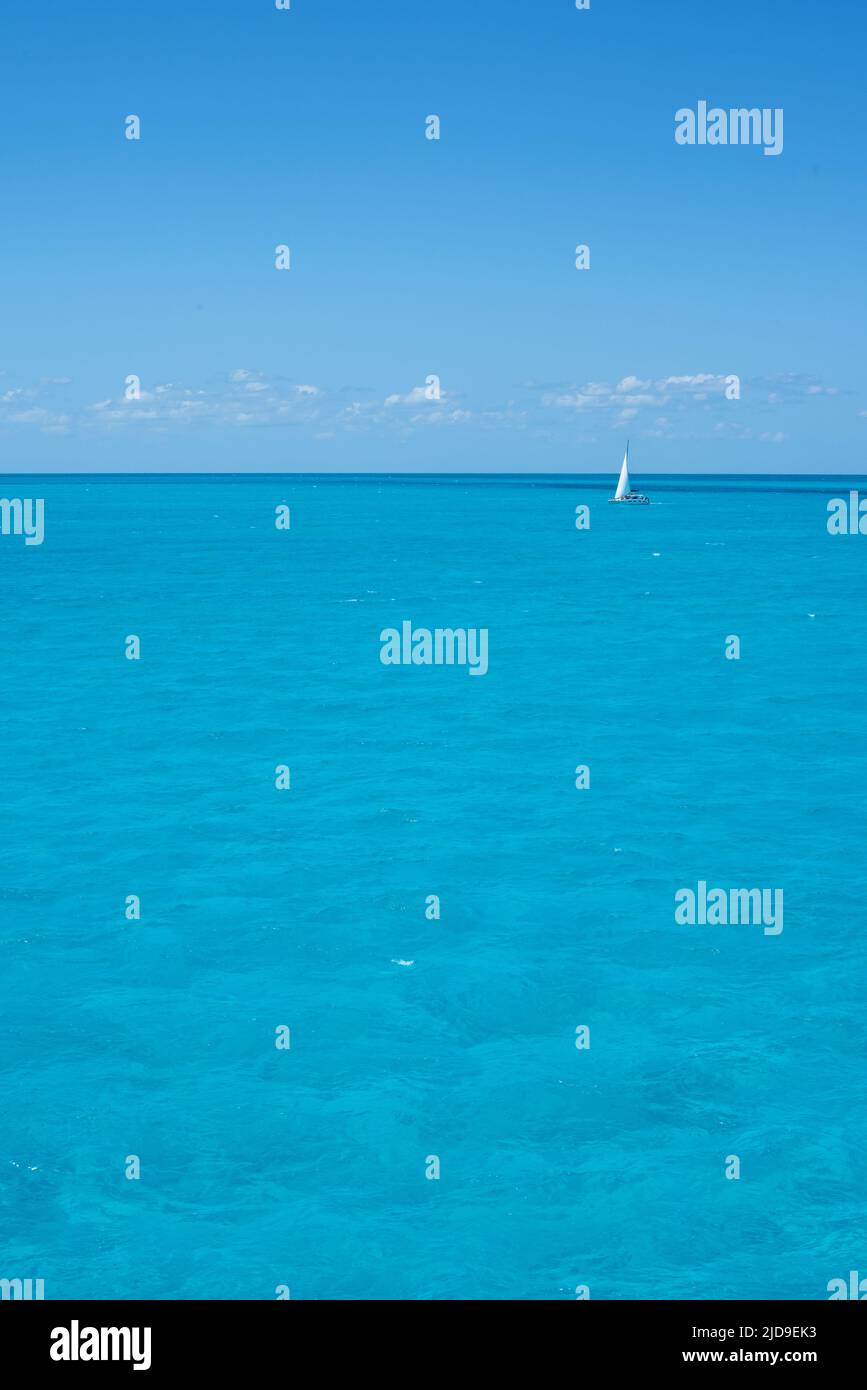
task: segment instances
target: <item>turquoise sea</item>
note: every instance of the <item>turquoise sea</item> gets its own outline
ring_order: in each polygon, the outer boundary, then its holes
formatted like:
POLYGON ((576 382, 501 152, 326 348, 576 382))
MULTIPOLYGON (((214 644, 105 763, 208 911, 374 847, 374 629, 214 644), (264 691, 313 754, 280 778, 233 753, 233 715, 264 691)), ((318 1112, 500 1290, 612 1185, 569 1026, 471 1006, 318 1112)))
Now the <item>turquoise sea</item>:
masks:
POLYGON ((827 1281, 867 1267, 865 1055, 867 963, 867 536, 829 536, 826 505, 865 479, 637 478, 652 507, 608 507, 611 479, 581 477, 5 477, 3 495, 45 498, 45 543, 0 536, 2 782, 0 852, 0 1278, 44 1278, 46 1298, 273 1299, 284 1285, 295 1299, 574 1299, 580 1285, 594 1298, 828 1298, 827 1281), (490 670, 382 665, 379 632, 407 619, 416 626, 488 628, 490 670), (785 929, 675 923, 674 894, 698 885, 783 888, 785 929), (275 507, 291 507, 291 530, 275 529, 275 507), (590 504, 590 529, 575 529, 575 506, 590 504), (274 788, 279 764, 291 767, 291 790, 274 788), (127 896, 141 897, 141 920, 126 920, 127 896), (141 660, 126 660, 125 639, 140 637, 141 660), (590 788, 575 788, 577 765, 590 767, 590 788), (274 1046, 281 1025, 292 1030, 289 1051, 274 1046), (740 660, 725 659, 730 636, 740 637, 740 660))

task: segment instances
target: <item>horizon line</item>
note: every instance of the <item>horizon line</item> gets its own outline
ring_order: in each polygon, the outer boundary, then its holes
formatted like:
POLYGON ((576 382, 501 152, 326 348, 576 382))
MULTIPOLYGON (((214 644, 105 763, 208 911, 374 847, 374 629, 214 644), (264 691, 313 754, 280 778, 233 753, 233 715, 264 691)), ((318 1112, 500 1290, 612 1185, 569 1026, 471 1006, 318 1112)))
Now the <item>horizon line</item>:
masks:
MULTIPOLYGON (((73 470, 40 470, 8 471, 0 469, 0 479, 44 478, 53 479, 130 479, 273 478, 333 478, 356 479, 372 478, 415 479, 467 478, 482 479, 590 478, 604 480, 617 476, 617 470, 584 470, 580 471, 552 470, 527 472, 520 470, 496 471, 459 470, 451 469, 433 471, 387 470, 331 470, 319 471, 297 470, 253 470, 209 469, 187 471, 163 469, 114 471, 102 470, 77 471, 73 470)), ((808 472, 776 473, 707 471, 699 472, 654 472, 642 470, 637 477, 660 480, 703 479, 761 480, 765 481, 807 479, 836 480, 860 478, 867 481, 867 470, 859 472, 808 472)))

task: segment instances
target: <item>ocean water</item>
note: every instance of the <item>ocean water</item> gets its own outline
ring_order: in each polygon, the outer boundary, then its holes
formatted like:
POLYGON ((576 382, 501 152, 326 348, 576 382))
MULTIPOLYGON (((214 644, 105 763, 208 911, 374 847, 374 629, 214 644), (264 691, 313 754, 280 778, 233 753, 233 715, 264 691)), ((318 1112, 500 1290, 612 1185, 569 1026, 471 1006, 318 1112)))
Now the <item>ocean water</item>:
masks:
POLYGON ((654 506, 609 508, 610 479, 253 477, 4 479, 4 494, 46 498, 45 544, 0 537, 3 610, 0 914, 0 1277, 44 1278, 46 1298, 274 1298, 281 1284, 297 1299, 569 1299, 585 1284, 594 1298, 827 1298, 827 1281, 867 1267, 865 1056, 867 1052, 867 703, 867 536, 828 536, 825 504, 859 479, 640 479, 654 506), (488 628, 490 669, 383 666, 379 632, 408 618, 415 626, 488 628), (675 923, 674 893, 702 879, 712 886, 783 888, 784 930, 675 923), (291 766, 291 791, 275 790, 275 766, 291 766), (291 506, 291 531, 274 528, 274 507, 291 506), (141 637, 141 661, 124 659, 126 635, 141 637), (128 894, 141 896, 141 921, 125 920, 128 894), (591 505, 590 530, 575 530, 577 504, 591 505), (731 634, 741 638, 740 661, 724 658, 731 634), (141 1179, 125 1178, 127 1156, 140 1157, 141 1179), (274 1047, 279 1026, 291 1028, 291 1050, 274 1047), (729 1155, 740 1158, 740 1180, 724 1177, 729 1155), (441 898, 440 920, 425 917, 430 894, 441 898), (574 786, 579 764, 591 768, 589 789, 574 786))

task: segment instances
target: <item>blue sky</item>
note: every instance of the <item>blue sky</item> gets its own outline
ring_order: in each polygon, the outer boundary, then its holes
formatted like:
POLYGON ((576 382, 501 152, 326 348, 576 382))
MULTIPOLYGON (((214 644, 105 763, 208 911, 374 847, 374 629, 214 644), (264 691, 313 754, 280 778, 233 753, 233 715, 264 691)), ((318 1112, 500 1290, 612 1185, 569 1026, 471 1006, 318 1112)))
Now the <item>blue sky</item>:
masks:
POLYGON ((139 5, 10 1, 4 11, 0 96, 3 227, 0 263, 0 467, 4 471, 382 470, 615 471, 628 434, 636 471, 864 472, 867 406, 864 376, 865 119, 862 86, 867 17, 851 0, 740 0, 712 6, 689 0, 595 0, 582 12, 569 0, 294 0, 286 13, 269 0, 151 0, 139 5), (776 158, 753 146, 683 147, 674 142, 676 109, 709 105, 784 108, 784 151, 776 158), (292 270, 274 269, 275 246, 291 246, 292 270), (142 400, 123 400, 128 375, 141 377, 142 400), (576 244, 590 245, 590 270, 574 269, 576 244), (124 118, 141 117, 141 141, 125 139, 124 118), (441 140, 425 139, 427 115, 441 117, 441 140), (738 375, 741 399, 725 400, 723 381, 738 375), (435 374, 442 398, 427 401, 421 388, 435 374))

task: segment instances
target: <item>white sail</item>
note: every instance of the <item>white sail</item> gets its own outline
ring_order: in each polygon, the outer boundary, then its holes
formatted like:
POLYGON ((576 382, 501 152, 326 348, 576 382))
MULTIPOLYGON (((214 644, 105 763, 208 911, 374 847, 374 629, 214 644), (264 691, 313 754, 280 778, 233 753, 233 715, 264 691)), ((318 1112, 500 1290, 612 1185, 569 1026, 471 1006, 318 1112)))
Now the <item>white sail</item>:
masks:
POLYGON ((621 500, 624 495, 630 491, 630 484, 628 466, 628 442, 626 448, 615 495, 615 500, 621 500))

